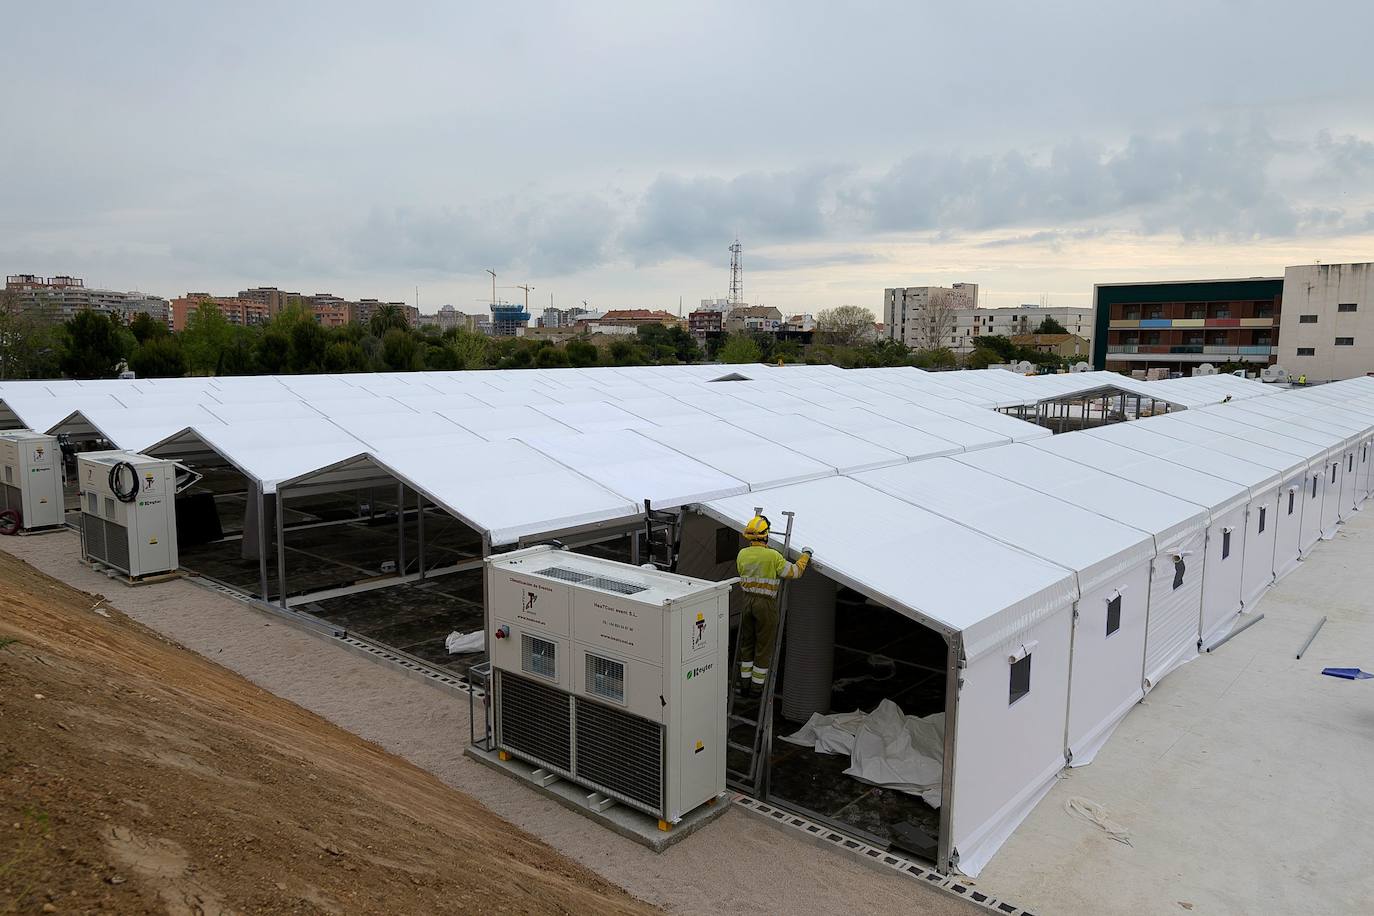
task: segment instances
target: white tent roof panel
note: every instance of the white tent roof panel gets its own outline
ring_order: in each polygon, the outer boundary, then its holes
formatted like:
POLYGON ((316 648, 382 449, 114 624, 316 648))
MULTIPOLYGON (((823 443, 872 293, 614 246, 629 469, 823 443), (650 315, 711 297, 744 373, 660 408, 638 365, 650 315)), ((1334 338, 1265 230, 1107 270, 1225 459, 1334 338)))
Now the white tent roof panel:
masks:
POLYGON ((833 477, 784 487, 761 494, 747 494, 706 503, 707 512, 741 530, 759 503, 776 518, 784 510, 795 511, 793 547, 812 547, 816 569, 888 606, 946 632, 963 632, 966 653, 971 660, 1074 600, 1076 588, 1073 573, 846 477, 833 477), (866 528, 883 534, 879 537, 854 537, 853 519, 862 518, 866 528))
POLYGON ((1154 554, 1153 539, 1147 534, 1063 501, 948 458, 937 458, 854 475, 858 481, 1077 572, 1081 588, 1086 592, 1128 568, 1148 561, 1154 554))
POLYGON ((836 474, 834 468, 751 434, 722 420, 639 430, 640 434, 669 447, 746 483, 753 489, 779 486, 836 474))

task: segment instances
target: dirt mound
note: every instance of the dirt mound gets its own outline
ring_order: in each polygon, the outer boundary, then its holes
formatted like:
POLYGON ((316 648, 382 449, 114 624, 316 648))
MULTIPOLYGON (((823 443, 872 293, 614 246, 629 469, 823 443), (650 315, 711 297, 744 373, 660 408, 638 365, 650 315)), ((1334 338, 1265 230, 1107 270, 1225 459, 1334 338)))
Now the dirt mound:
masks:
MULTIPOLYGON (((650 909, 512 826, 436 778, 141 627, 92 597, 43 576, 11 556, 0 554, 0 910, 21 912, 163 912, 176 914, 489 912, 496 913, 639 913, 650 909)), ((454 735, 453 753, 460 753, 464 736, 454 735)))

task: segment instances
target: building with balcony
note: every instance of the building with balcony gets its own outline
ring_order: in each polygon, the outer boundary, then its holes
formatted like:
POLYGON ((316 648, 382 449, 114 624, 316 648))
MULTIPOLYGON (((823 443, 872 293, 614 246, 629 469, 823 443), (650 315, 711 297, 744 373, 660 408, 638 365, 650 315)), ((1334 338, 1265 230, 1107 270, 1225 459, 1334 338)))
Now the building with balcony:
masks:
POLYGON ((725 309, 705 304, 708 300, 704 300, 703 305, 688 315, 688 326, 691 334, 699 340, 705 340, 710 334, 718 334, 722 332, 724 319, 726 313, 725 309))
POLYGON ((171 316, 170 305, 166 299, 136 291, 127 292, 86 287, 82 279, 64 275, 47 278, 34 275, 23 274, 7 276, 5 290, 13 299, 19 310, 52 321, 67 321, 82 311, 95 311, 119 316, 126 323, 140 314, 146 314, 159 322, 170 322, 171 316))
POLYGON ((783 315, 777 307, 736 305, 724 317, 724 330, 728 333, 778 333, 783 324, 783 315))
POLYGON ((1254 365, 1257 370, 1276 361, 1284 285, 1282 277, 1106 284, 1094 286, 1093 364, 1095 368, 1126 372, 1159 368, 1186 375, 1203 362, 1217 365, 1235 361, 1254 365))
POLYGON ((213 296, 202 292, 188 292, 185 296, 174 298, 171 302, 171 322, 173 330, 180 332, 186 329, 191 318, 202 306, 209 306, 218 310, 228 323, 238 326, 249 326, 266 324, 270 319, 269 306, 261 301, 234 297, 213 296))
POLYGON ((1374 372, 1374 263, 1304 265, 1287 268, 1283 280, 1283 299, 1286 304, 1281 323, 1282 347, 1278 349, 1278 362, 1293 377, 1305 377, 1310 382, 1342 380, 1374 372))

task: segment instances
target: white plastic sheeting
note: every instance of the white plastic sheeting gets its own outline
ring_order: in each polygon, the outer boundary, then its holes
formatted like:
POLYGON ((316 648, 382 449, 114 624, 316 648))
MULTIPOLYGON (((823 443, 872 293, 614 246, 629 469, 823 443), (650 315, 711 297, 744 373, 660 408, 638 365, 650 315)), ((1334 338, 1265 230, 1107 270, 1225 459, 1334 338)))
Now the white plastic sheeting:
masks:
POLYGON ((884 698, 871 714, 860 711, 831 715, 814 714, 795 734, 783 736, 784 741, 812 748, 819 753, 849 756, 852 765, 843 773, 863 782, 917 795, 934 808, 940 807, 943 781, 944 741, 944 713, 937 713, 924 717, 906 716, 895 702, 884 698))
POLYGON ((640 430, 640 434, 744 482, 752 489, 774 487, 835 474, 834 468, 722 420, 640 430))

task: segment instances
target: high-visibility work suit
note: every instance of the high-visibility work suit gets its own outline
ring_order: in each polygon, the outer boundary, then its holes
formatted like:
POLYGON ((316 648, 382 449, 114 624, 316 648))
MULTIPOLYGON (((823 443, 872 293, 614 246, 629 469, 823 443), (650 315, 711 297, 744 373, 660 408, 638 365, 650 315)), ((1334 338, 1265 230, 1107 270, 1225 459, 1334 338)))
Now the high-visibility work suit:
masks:
POLYGON ((778 551, 763 544, 753 544, 738 552, 737 569, 744 597, 739 645, 740 677, 742 682, 760 686, 764 683, 773 654, 778 622, 778 597, 781 580, 801 577, 811 557, 804 552, 795 563, 790 562, 778 551))

